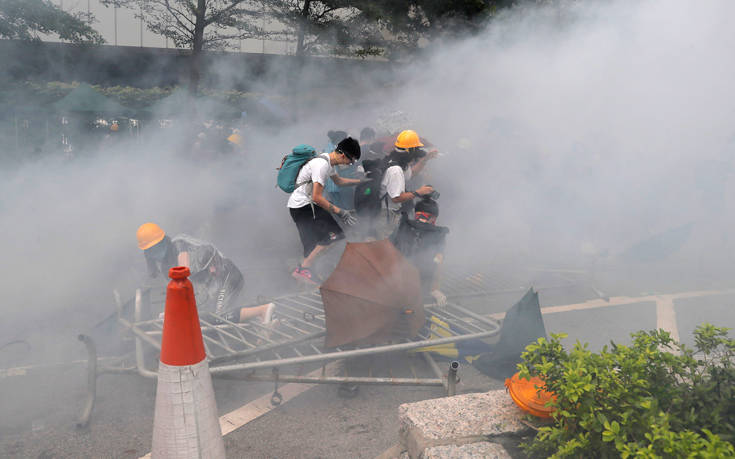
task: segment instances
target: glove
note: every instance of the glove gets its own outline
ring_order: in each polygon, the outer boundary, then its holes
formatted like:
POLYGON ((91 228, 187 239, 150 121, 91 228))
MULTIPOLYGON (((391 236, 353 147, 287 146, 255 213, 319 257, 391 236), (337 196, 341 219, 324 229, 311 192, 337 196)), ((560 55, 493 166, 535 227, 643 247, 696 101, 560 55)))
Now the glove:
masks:
POLYGON ((431 296, 435 299, 437 306, 441 307, 445 307, 447 304, 447 298, 440 290, 436 289, 430 292, 431 296))
POLYGON ((350 210, 341 209, 337 214, 341 219, 344 224, 348 226, 352 226, 357 223, 357 219, 355 215, 355 212, 350 210))

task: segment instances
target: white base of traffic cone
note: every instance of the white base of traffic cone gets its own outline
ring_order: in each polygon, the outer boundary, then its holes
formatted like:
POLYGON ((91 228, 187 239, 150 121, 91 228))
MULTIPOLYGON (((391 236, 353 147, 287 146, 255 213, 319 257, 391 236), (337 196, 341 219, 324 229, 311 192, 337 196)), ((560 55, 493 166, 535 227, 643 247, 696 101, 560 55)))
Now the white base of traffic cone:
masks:
POLYGON ((209 458, 216 459, 225 458, 224 444, 221 433, 208 362, 204 360, 197 364, 185 366, 172 366, 159 362, 159 365, 151 458, 209 458))

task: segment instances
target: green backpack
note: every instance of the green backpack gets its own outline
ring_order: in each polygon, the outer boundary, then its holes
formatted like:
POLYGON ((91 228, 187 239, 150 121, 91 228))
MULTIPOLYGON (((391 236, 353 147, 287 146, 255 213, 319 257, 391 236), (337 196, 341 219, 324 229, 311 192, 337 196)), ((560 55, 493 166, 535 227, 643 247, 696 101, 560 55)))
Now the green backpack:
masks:
POLYGON ((297 186, 296 180, 301 169, 307 162, 316 157, 316 151, 314 147, 306 144, 302 144, 293 148, 292 153, 284 156, 281 165, 278 169, 277 182, 277 186, 285 192, 292 193, 297 186))

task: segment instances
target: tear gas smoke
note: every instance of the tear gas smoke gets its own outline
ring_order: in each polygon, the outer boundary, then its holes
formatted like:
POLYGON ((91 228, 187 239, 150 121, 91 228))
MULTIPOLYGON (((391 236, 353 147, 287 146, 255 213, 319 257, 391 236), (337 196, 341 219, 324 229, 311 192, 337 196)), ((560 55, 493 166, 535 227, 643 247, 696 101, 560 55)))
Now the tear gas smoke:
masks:
MULTIPOLYGON (((476 38, 441 45, 392 73, 380 71, 365 74, 345 89, 340 73, 329 73, 327 97, 310 99, 310 105, 289 109, 300 121, 278 131, 253 129, 244 134, 248 152, 234 161, 205 161, 186 158, 191 138, 161 130, 154 141, 134 142, 71 161, 47 158, 0 171, 0 229, 3 235, 3 338, 12 339, 21 332, 14 322, 31 322, 24 330, 51 321, 70 325, 70 335, 112 312, 111 289, 119 285, 129 295, 145 265, 134 239, 138 224, 155 221, 172 234, 184 232, 212 241, 242 269, 287 269, 286 258, 299 256, 298 238, 285 206, 287 196, 275 188, 275 169, 292 145, 306 142, 323 147, 328 129, 346 129, 355 137, 363 126, 376 125, 377 114, 397 108, 407 113, 415 130, 435 144, 444 155, 429 163, 427 181, 441 191, 441 224, 451 227, 446 261, 458 265, 471 259, 508 269, 529 264, 581 264, 593 259, 616 259, 639 240, 691 223, 693 232, 673 258, 696 268, 730 262, 729 226, 733 219, 732 156, 735 149, 733 95, 735 32, 728 22, 735 12, 735 4, 727 0, 698 3, 675 1, 569 3, 561 7, 518 8, 501 16, 476 38)), ((269 93, 308 94, 314 81, 306 69, 296 78, 287 78, 276 68, 255 89, 269 93)), ((237 70, 221 68, 220 75, 235 75, 237 70)))

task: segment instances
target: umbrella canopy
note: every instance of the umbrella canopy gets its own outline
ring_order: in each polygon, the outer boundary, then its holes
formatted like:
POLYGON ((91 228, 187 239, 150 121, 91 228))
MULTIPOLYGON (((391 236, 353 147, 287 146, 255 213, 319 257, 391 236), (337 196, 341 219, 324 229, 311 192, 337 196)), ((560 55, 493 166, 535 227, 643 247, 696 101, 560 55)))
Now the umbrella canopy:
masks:
POLYGON ((57 111, 64 112, 78 112, 95 113, 117 115, 122 115, 130 112, 130 109, 125 107, 95 90, 92 86, 82 83, 63 98, 51 104, 57 111))
POLYGON ((333 347, 348 344, 379 344, 394 339, 415 336, 425 323, 425 318, 420 291, 419 273, 388 240, 360 243, 347 243, 345 250, 335 270, 320 288, 326 317, 326 347, 333 347))
POLYGON ((166 118, 177 118, 184 114, 190 114, 195 112, 200 115, 203 119, 235 119, 241 117, 241 111, 226 104, 210 98, 201 96, 192 96, 185 88, 177 88, 168 95, 142 110, 143 114, 150 116, 154 116, 166 118))

